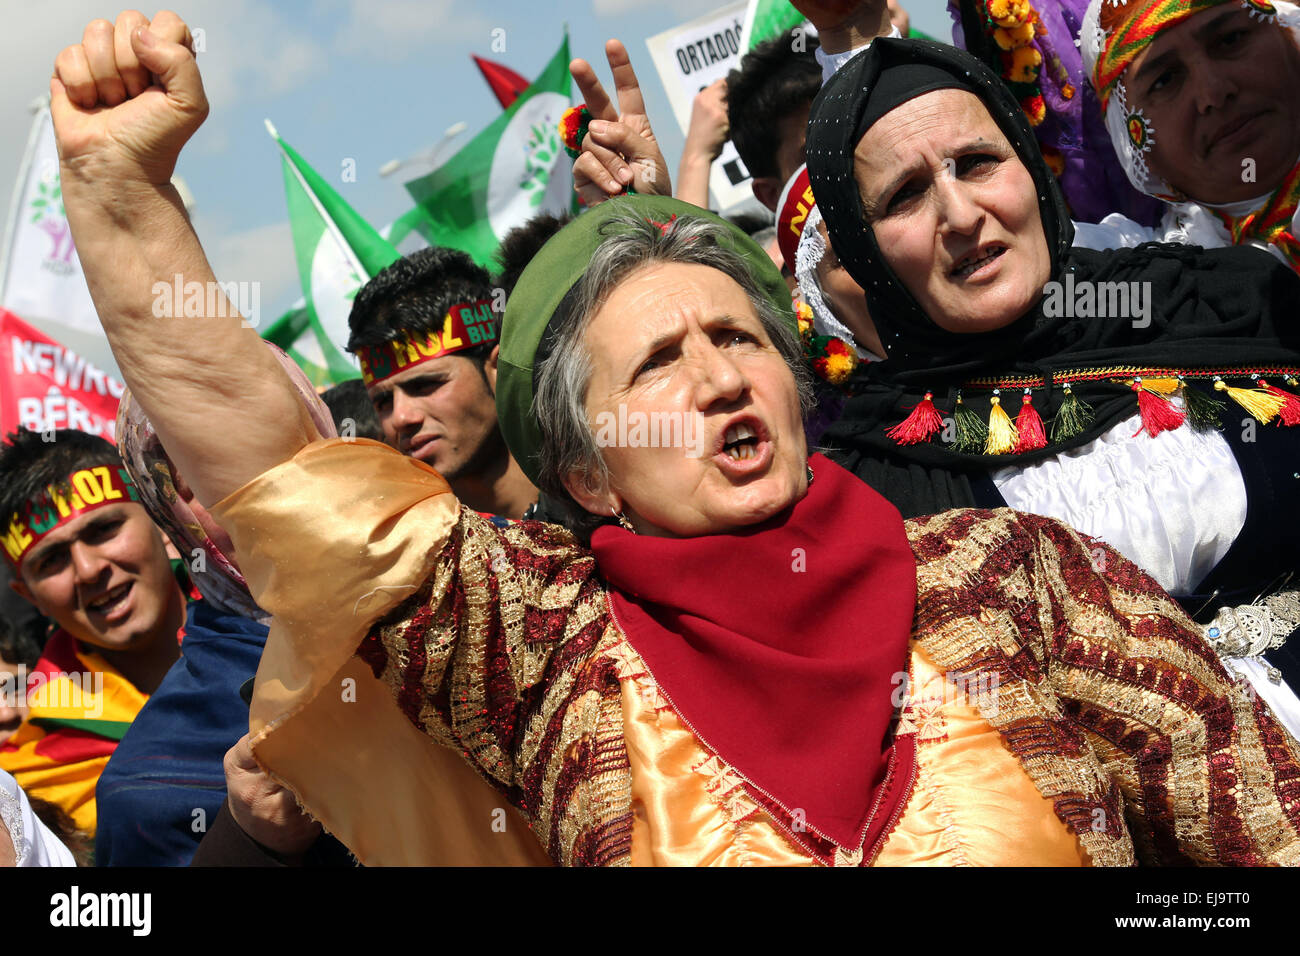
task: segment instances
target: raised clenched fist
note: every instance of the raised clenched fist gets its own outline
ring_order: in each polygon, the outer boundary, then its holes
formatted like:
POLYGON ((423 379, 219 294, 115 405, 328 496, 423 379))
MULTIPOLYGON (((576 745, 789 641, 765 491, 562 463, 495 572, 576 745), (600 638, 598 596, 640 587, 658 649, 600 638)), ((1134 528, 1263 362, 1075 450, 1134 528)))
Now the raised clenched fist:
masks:
POLYGON ((148 182, 159 186, 170 181, 180 150, 205 119, 209 109, 193 52, 190 30, 178 16, 168 11, 159 12, 151 22, 138 11, 125 11, 112 23, 102 19, 89 23, 80 43, 67 47, 57 56, 50 86, 52 116, 62 164, 74 176, 148 182))

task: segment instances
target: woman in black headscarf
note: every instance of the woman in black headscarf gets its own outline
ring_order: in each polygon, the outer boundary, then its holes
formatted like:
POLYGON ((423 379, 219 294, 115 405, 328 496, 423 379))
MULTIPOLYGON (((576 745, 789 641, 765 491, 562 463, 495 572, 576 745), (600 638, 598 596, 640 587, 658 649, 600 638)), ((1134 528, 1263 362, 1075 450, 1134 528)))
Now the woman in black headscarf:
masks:
POLYGON ((1300 564, 1291 535, 1300 514, 1300 429, 1275 427, 1300 421, 1300 399, 1288 392, 1300 370, 1300 339, 1288 312, 1300 298, 1300 279, 1258 250, 1155 246, 1101 253, 1071 248, 1073 225, 1019 105, 1000 79, 969 54, 937 43, 881 39, 837 73, 814 102, 806 140, 811 183, 839 259, 863 288, 889 358, 860 370, 842 420, 822 437, 840 461, 887 495, 908 516, 961 507, 1010 507, 1056 517, 1119 548, 1208 623, 1206 633, 1296 731, 1300 704, 1281 679, 1300 687, 1300 639, 1281 646, 1300 621, 1293 573, 1300 564))

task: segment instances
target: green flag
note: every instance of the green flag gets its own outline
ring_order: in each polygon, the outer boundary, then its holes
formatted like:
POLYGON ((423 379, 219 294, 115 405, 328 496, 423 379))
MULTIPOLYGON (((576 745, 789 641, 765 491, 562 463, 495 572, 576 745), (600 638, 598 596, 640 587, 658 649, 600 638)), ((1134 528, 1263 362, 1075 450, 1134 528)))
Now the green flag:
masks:
POLYGON ((358 377, 351 373, 340 377, 331 371, 325 352, 304 299, 300 298, 290 309, 261 333, 264 338, 285 350, 304 373, 314 386, 329 386, 349 377, 358 377))
POLYGON ((404 240, 413 233, 417 234, 429 245, 439 245, 433 231, 433 226, 422 207, 417 205, 397 219, 385 231, 385 238, 395 246, 401 246, 404 240))
POLYGON ((264 337, 285 349, 319 386, 359 377, 358 366, 344 349, 349 335, 348 320, 352 301, 360 287, 378 272, 401 257, 395 247, 380 236, 295 150, 282 140, 268 120, 266 127, 281 148, 289 217, 304 300, 265 330, 264 337))
MULTIPOLYGON (((744 51, 748 52, 760 43, 794 28, 805 22, 805 17, 786 0, 749 0, 742 29, 741 43, 744 51)), ((930 40, 934 38, 914 28, 909 28, 908 37, 930 40)))
POLYGON ((741 41, 744 53, 751 50, 760 43, 779 35, 805 22, 805 17, 786 0, 749 0, 743 25, 741 41))
POLYGON ((404 184, 423 213, 438 244, 465 252, 486 268, 494 268, 493 256, 504 234, 542 212, 560 213, 573 210, 575 201, 571 177, 571 162, 559 139, 558 124, 570 101, 569 51, 567 33, 558 51, 536 80, 500 116, 443 165, 430 174, 404 184))

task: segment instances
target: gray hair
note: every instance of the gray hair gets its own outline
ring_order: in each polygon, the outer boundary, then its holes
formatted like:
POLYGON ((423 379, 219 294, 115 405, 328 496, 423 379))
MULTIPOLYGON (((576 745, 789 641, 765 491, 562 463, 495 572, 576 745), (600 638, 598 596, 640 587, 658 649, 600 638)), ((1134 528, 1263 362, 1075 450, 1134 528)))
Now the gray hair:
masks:
POLYGON ((586 541, 593 530, 611 517, 591 514, 576 503, 565 488, 563 477, 576 470, 593 489, 610 478, 587 417, 586 396, 594 364, 584 338, 588 322, 622 279, 641 267, 656 262, 705 265, 719 270, 740 284, 754 308, 763 328, 794 376, 802 415, 806 418, 814 403, 813 380, 796 329, 756 282, 744 257, 721 241, 730 237, 726 226, 696 216, 679 216, 662 226, 630 214, 611 218, 603 228, 612 230, 593 255, 588 268, 558 306, 543 339, 544 354, 537 359, 532 412, 539 421, 543 440, 539 455, 541 490, 557 500, 565 512, 564 524, 586 541))

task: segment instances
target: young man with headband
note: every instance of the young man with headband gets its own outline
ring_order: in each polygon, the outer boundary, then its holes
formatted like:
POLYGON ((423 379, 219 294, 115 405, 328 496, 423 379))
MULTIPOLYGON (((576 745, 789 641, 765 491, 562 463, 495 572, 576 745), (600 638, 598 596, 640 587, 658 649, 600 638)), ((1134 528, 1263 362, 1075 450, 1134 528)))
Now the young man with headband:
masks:
POLYGON ((508 452, 497 424, 496 405, 498 314, 489 275, 462 252, 432 247, 402 258, 375 276, 356 296, 350 318, 349 350, 358 356, 363 378, 387 442, 409 456, 424 461, 445 477, 464 504, 482 513, 518 520, 537 499, 537 491, 508 452))
POLYGON ((51 442, 42 433, 19 431, 0 447, 0 550, 13 572, 12 589, 58 625, 33 672, 0 687, 0 693, 26 693, 29 710, 23 725, 0 747, 0 768, 12 774, 28 794, 57 804, 71 816, 80 830, 93 835, 96 825, 95 784, 126 729, 179 655, 177 635, 184 621, 185 599, 171 569, 162 536, 150 520, 114 447, 103 439, 77 431, 56 431, 51 442))

